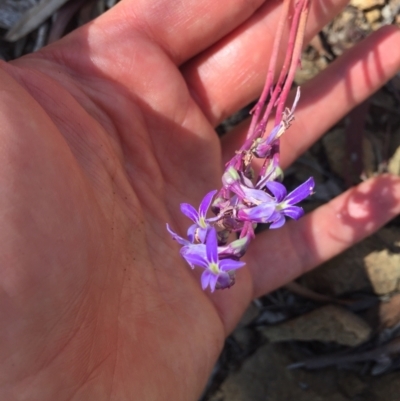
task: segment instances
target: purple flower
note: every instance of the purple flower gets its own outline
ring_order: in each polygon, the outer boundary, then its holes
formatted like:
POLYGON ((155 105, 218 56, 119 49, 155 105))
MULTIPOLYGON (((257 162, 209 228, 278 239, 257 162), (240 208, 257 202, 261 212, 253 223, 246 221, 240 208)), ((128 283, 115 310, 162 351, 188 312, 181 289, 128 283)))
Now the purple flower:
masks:
POLYGON ((297 202, 298 203, 313 193, 315 185, 314 179, 311 177, 297 188, 288 194, 286 188, 280 182, 272 181, 266 183, 267 187, 275 197, 277 204, 275 211, 270 218, 271 223, 270 228, 278 228, 284 225, 285 221, 285 215, 295 220, 297 220, 304 215, 304 211, 302 207, 294 206, 297 202))
POLYGON ((245 207, 238 210, 237 215, 238 219, 255 223, 272 223, 269 228, 279 228, 285 224, 285 215, 296 220, 304 215, 304 210, 300 207, 294 205, 304 199, 312 193, 315 185, 312 177, 296 189, 288 194, 284 185, 276 181, 267 181, 266 186, 273 196, 259 189, 241 188, 245 194, 244 203, 256 205, 253 207, 245 207))
POLYGON ((265 223, 269 222, 271 217, 275 211, 276 207, 276 203, 275 199, 264 191, 260 189, 248 188, 242 185, 241 186, 241 190, 244 195, 242 201, 245 206, 238 209, 237 215, 238 219, 242 221, 249 221, 255 223, 265 223))
POLYGON ((238 219, 242 221, 246 221, 254 223, 269 223, 271 220, 271 216, 273 216, 276 210, 276 204, 272 202, 265 202, 253 207, 243 208, 238 210, 237 215, 238 219))
POLYGON ((204 244, 210 225, 207 223, 206 218, 207 212, 210 206, 213 197, 217 191, 215 190, 208 193, 203 199, 201 203, 198 211, 191 205, 187 203, 182 203, 180 206, 182 213, 192 220, 195 224, 191 225, 188 230, 187 234, 189 239, 192 244, 196 240, 204 244))
POLYGON ((191 242, 181 237, 177 234, 170 228, 168 222, 166 225, 167 230, 171 235, 173 239, 174 240, 178 242, 179 244, 184 246, 186 245, 190 245, 191 243, 191 242))
POLYGON ((181 256, 182 256, 193 270, 196 265, 199 265, 204 258, 206 258, 206 245, 197 243, 198 244, 189 243, 189 244, 182 247, 180 251, 181 256))
POLYGON ((180 252, 182 257, 186 260, 192 269, 194 269, 194 264, 190 261, 197 255, 203 255, 205 258, 206 252, 206 246, 203 244, 195 244, 181 237, 177 234, 170 228, 168 224, 166 225, 168 232, 172 235, 173 240, 177 241, 181 245, 183 245, 180 252), (186 255, 189 255, 187 260, 186 255), (195 255, 192 258, 191 255, 195 255))
POLYGON ((193 244, 188 246, 184 246, 181 250, 181 254, 191 266, 198 266, 203 268, 204 270, 201 277, 201 282, 203 290, 209 286, 212 293, 216 288, 219 289, 229 288, 234 282, 234 271, 239 268, 245 265, 245 263, 236 260, 226 259, 219 260, 218 254, 217 235, 215 228, 210 228, 206 240, 206 244, 193 244))
MULTIPOLYGON (((182 257, 186 260, 192 269, 194 268, 193 260, 200 255, 201 259, 206 257, 206 244, 196 244, 189 241, 181 237, 172 230, 167 223, 166 227, 168 231, 171 235, 173 240, 177 241, 182 247, 180 252, 182 257)), ((234 241, 227 245, 217 247, 219 255, 223 258, 228 258, 232 257, 236 258, 240 258, 244 255, 251 240, 254 236, 249 233, 244 237, 234 241)), ((221 232, 217 234, 219 235, 222 233, 221 232)), ((217 237, 217 243, 218 241, 218 236, 217 237)))

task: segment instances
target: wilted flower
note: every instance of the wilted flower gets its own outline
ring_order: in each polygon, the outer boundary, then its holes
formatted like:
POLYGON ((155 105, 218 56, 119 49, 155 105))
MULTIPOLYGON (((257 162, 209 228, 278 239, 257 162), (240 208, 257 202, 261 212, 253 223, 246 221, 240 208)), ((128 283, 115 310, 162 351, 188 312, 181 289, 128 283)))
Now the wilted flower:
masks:
POLYGON ((218 251, 219 255, 221 258, 226 257, 235 257, 239 259, 245 254, 252 238, 252 236, 248 234, 243 237, 233 241, 227 245, 226 245, 222 247, 218 247, 218 251))

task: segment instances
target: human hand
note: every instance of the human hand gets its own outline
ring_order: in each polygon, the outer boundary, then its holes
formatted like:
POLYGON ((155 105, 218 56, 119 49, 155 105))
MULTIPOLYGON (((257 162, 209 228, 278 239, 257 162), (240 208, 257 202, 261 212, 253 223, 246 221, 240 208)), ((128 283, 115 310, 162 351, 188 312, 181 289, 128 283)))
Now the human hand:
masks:
MULTIPOLYGON (((164 225, 169 222, 182 234, 188 223, 179 210, 179 202, 198 204, 206 192, 219 187, 223 164, 240 145, 244 134, 243 124, 220 142, 213 129, 219 122, 255 98, 263 85, 278 9, 277 3, 260 1, 170 1, 124 0, 103 16, 43 50, 0 67, 1 156, 0 160, 1 182, 0 209, 2 236, 0 255, 0 398, 6 400, 195 400, 199 396, 227 335, 234 327, 250 300, 282 285, 334 255, 377 229, 400 211, 400 179, 388 176, 377 177, 354 188, 297 222, 290 222, 278 231, 262 233, 253 243, 233 288, 212 294, 201 290, 197 278, 181 258, 164 225)), ((400 67, 400 56, 392 51, 400 42, 400 33, 392 27, 377 32, 304 87, 294 125, 282 140, 283 167, 287 166, 340 117, 384 83, 400 67)), ((307 34, 309 40, 345 3, 341 0, 313 3, 307 34)))

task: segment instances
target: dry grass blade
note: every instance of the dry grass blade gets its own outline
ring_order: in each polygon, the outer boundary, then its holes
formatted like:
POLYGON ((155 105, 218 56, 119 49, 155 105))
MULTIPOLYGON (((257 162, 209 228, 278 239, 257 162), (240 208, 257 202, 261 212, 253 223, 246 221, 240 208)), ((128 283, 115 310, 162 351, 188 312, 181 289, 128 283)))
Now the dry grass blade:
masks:
POLYGON ((5 40, 13 42, 18 40, 38 27, 47 19, 59 8, 69 0, 42 0, 40 3, 26 11, 22 16, 8 32, 5 37, 5 40))
POLYGON ((0 0, 0 28, 6 29, 10 29, 21 17, 26 11, 37 4, 40 0, 0 0))
POLYGON ((400 338, 396 338, 384 345, 370 350, 346 354, 340 353, 311 358, 306 360, 289 365, 287 369, 296 369, 302 367, 309 369, 319 369, 331 366, 370 361, 379 361, 385 356, 399 353, 400 349, 400 338))

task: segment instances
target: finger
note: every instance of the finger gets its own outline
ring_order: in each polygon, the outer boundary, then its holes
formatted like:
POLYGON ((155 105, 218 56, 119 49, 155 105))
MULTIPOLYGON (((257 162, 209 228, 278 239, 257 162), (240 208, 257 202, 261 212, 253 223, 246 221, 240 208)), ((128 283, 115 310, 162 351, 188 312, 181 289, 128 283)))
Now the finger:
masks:
MULTIPOLYGON (((104 35, 103 42, 108 40, 108 44, 117 52, 120 46, 127 42, 132 46, 132 32, 138 32, 163 49, 177 65, 190 58, 217 41, 252 15, 266 0, 204 0, 200 1, 196 0, 177 1, 161 0, 156 1, 142 0, 124 0, 96 20, 95 24, 99 26, 104 35)), ((271 6, 276 6, 275 1, 269 1, 271 6)))
MULTIPOLYGON (((158 114, 167 116, 180 124, 185 120, 191 131, 198 130, 199 125, 192 122, 201 120, 203 126, 208 123, 189 94, 186 84, 174 62, 178 64, 210 45, 247 19, 265 0, 224 0, 220 1, 206 0, 192 0, 173 2, 165 0, 152 1, 144 0, 124 0, 106 13, 57 42, 46 47, 36 53, 14 62, 19 66, 39 69, 57 80, 64 75, 71 75, 72 80, 62 80, 70 87, 72 81, 79 80, 79 89, 91 95, 95 92, 94 103, 100 103, 101 99, 107 100, 100 106, 114 119, 123 120, 120 114, 105 95, 109 90, 106 81, 111 81, 114 86, 114 91, 135 100, 139 99, 158 114)), ((213 136, 212 127, 207 131, 213 136)), ((276 6, 273 0, 269 3, 276 6)))
MULTIPOLYGON (((226 1, 204 0, 200 1, 196 0, 170 2, 165 0, 156 2, 150 7, 148 0, 133 1, 125 2, 127 8, 136 14, 136 22, 140 24, 141 29, 163 48, 167 52, 177 65, 192 57, 217 41, 239 25, 255 12, 265 0, 240 0, 226 1)), ((275 3, 270 1, 267 3, 275 3)))
MULTIPOLYGON (((260 93, 264 83, 270 55, 279 17, 280 7, 272 8, 266 3, 247 21, 221 41, 182 67, 183 74, 193 95, 205 114, 214 126, 256 98, 260 93)), ((307 23, 305 38, 307 42, 334 16, 345 6, 347 0, 316 0, 311 3, 309 19, 307 23)), ((284 47, 281 52, 278 68, 285 54, 284 47)))
MULTIPOLYGON (((286 167, 291 163, 336 122, 349 112, 352 108, 363 101, 394 75, 400 69, 400 53, 392 50, 400 46, 400 30, 392 26, 388 26, 373 34, 364 41, 347 52, 316 77, 303 86, 301 98, 295 116, 295 121, 290 129, 282 138, 282 168, 286 167)), ((222 139, 224 162, 228 161, 234 153, 242 144, 247 132, 249 121, 245 121, 233 130, 222 139)))
POLYGON ((260 296, 281 286, 338 254, 375 231, 395 216, 400 213, 400 178, 396 176, 385 175, 371 179, 353 188, 296 222, 289 222, 282 229, 265 231, 258 236, 252 245, 247 263, 252 272, 254 289, 254 297, 260 296))

